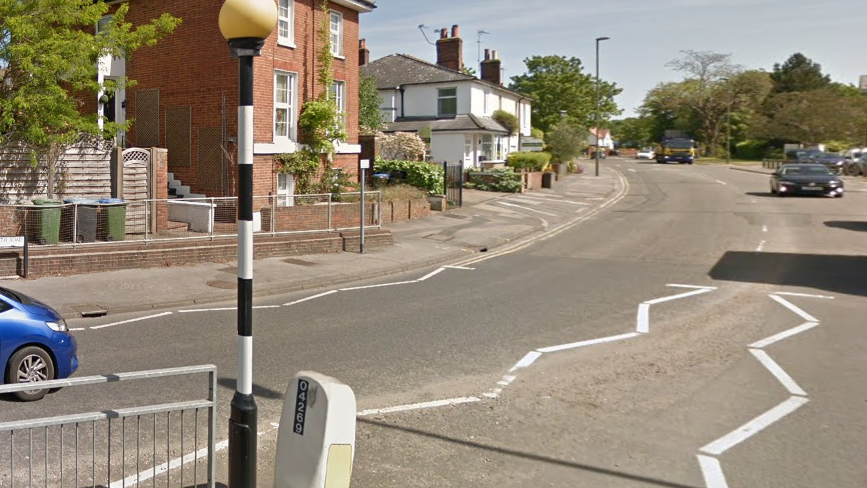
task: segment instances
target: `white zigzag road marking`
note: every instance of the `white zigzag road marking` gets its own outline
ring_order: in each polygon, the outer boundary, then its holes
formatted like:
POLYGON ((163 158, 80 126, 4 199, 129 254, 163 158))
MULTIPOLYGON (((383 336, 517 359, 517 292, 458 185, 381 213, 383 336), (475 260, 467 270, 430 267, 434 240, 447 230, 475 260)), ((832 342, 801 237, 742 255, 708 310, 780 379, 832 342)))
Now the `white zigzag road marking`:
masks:
MULTIPOLYGON (((825 299, 834 299, 827 296, 780 292, 768 296, 808 322, 792 329, 777 334, 749 345, 749 352, 760 361, 765 368, 783 385, 792 396, 780 404, 762 414, 735 430, 701 448, 703 453, 719 456, 729 449, 748 439, 808 403, 807 394, 787 372, 762 349, 777 342, 818 326, 819 320, 778 295, 825 299)), ((698 458, 707 488, 729 488, 720 463, 716 458, 699 454, 698 458)))

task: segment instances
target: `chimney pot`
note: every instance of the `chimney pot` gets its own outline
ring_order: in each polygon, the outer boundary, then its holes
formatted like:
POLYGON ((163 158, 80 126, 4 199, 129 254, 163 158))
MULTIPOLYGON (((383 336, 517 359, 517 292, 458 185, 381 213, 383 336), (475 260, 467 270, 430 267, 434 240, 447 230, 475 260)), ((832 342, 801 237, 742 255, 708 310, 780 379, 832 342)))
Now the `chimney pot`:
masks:
POLYGON ((446 28, 442 28, 440 32, 441 39, 445 39, 448 38, 448 29, 446 28))
POLYGON ((484 59, 485 61, 489 61, 491 58, 491 54, 490 49, 485 49, 484 52, 484 59))
POLYGON ((457 25, 453 25, 452 27, 451 36, 452 38, 456 38, 460 37, 459 34, 459 26, 457 25))
POLYGON ((359 48, 362 49, 366 49, 366 39, 360 39, 359 42, 359 48))
POLYGON ((494 60, 498 60, 498 52, 497 50, 493 50, 492 53, 492 59, 494 60))

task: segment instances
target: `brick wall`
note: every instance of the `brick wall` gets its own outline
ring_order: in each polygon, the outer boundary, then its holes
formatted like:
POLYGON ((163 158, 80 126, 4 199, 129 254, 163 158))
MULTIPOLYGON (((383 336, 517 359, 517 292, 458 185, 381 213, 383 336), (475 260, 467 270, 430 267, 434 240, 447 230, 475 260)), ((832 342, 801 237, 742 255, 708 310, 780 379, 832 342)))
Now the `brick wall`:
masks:
MULTIPOLYGON (((49 276, 82 274, 99 271, 187 265, 208 262, 235 262, 237 258, 237 238, 213 240, 112 244, 80 247, 40 248, 31 249, 28 266, 28 278, 49 276)), ((312 254, 335 253, 357 246, 357 235, 350 233, 318 233, 290 236, 255 236, 254 257, 258 259, 268 257, 312 254)), ((23 261, 20 253, 10 252, 0 252, 0 276, 22 275, 23 271, 23 261)), ((366 233, 366 246, 375 247, 386 246, 393 243, 391 232, 372 229, 366 233)))
MULTIPOLYGON (((135 24, 144 23, 165 11, 184 20, 177 30, 155 46, 143 48, 131 55, 127 62, 127 75, 139 83, 127 91, 127 117, 135 116, 135 91, 158 88, 160 100, 160 142, 164 147, 167 122, 165 108, 190 106, 192 119, 190 148, 192 164, 188 167, 173 166, 168 169, 195 193, 208 193, 197 187, 198 128, 221 128, 223 116, 230 136, 237 136, 238 62, 230 56, 229 48, 218 27, 218 16, 223 0, 207 0, 196 2, 177 0, 144 0, 132 3, 127 19, 135 24), (223 115, 223 96, 227 101, 223 115)), ((274 69, 298 73, 298 92, 297 115, 303 101, 317 96, 315 60, 317 50, 316 29, 323 15, 320 10, 321 0, 295 0, 295 47, 277 45, 277 30, 267 39, 261 55, 254 60, 254 142, 259 143, 273 143, 274 69)), ((358 139, 358 48, 359 12, 331 3, 330 8, 343 14, 344 24, 344 56, 333 61, 334 80, 346 81, 347 143, 356 144, 358 139)), ((261 155, 254 158, 254 195, 264 195, 277 192, 272 156, 261 155)), ((357 172, 357 155, 346 155, 335 158, 334 166, 357 172)), ((231 195, 235 194, 236 166, 230 165, 229 187, 231 195)), ((236 146, 230 143, 228 150, 237 162, 236 146)), ((136 145, 134 127, 129 133, 130 143, 136 145)))

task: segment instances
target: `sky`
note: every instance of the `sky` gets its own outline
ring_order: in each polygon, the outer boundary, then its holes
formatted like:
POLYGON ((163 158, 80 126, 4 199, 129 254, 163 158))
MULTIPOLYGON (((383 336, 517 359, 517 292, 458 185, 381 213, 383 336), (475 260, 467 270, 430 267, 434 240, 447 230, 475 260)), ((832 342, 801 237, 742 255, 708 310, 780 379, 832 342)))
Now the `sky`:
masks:
POLYGON ((408 54, 436 63, 436 48, 428 43, 419 27, 422 23, 429 42, 435 42, 441 28, 459 25, 464 48, 464 64, 478 70, 478 41, 481 36, 482 58, 486 49, 497 50, 504 69, 504 85, 513 77, 526 72, 525 59, 534 56, 554 55, 580 58, 587 73, 595 74, 595 39, 602 36, 611 38, 600 43, 600 78, 617 84, 624 91, 616 100, 625 117, 634 116, 648 91, 659 83, 680 80, 683 76, 665 65, 680 56, 682 50, 709 51, 732 55, 732 61, 746 69, 772 70, 775 63, 782 63, 792 54, 800 52, 820 64, 833 81, 857 85, 860 76, 867 74, 867 0, 576 0, 563 1, 503 0, 376 0, 377 9, 361 16, 360 37, 366 39, 373 60, 395 53, 408 54), (490 33, 478 36, 479 29, 490 33))

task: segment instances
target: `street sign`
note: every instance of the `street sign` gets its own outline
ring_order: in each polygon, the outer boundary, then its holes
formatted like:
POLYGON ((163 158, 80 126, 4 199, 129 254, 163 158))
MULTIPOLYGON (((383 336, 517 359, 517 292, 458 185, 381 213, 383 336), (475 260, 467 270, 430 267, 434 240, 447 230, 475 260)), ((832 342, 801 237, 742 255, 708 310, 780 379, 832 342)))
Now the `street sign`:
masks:
POLYGON ((368 159, 361 159, 360 162, 360 169, 370 169, 370 160, 368 159))
POLYGON ((0 236, 0 248, 24 247, 25 243, 25 236, 0 236))

